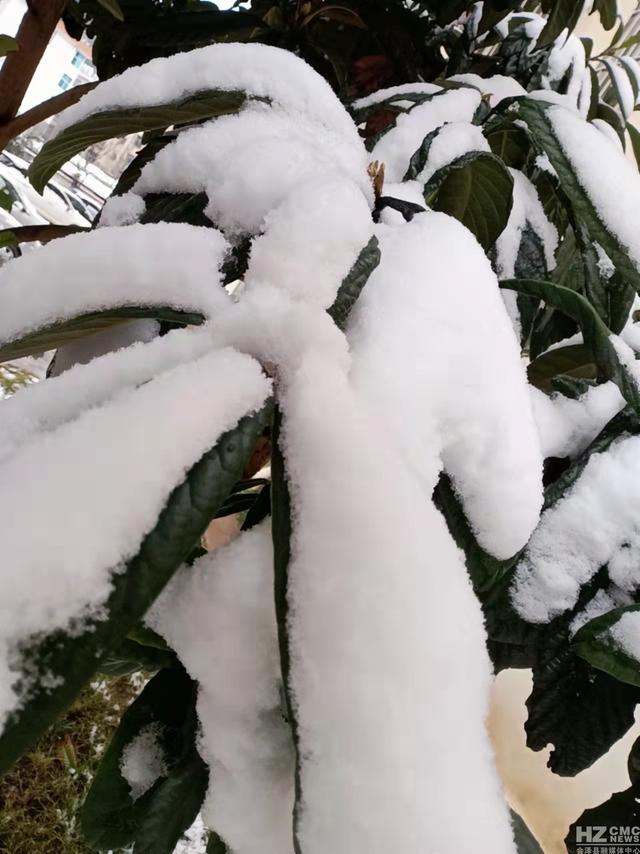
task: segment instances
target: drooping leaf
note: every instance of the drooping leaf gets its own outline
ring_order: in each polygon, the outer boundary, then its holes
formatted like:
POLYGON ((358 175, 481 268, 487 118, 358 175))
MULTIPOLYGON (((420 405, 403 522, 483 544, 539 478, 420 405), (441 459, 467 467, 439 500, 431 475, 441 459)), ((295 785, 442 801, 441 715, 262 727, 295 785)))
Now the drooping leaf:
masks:
POLYGON ((165 779, 161 780, 154 790, 147 807, 141 814, 135 836, 134 851, 138 854, 173 854, 176 845, 186 830, 192 825, 200 810, 207 790, 209 775, 209 770, 193 746, 187 757, 179 763, 165 779))
POLYGON ((99 850, 124 847, 134 840, 142 817, 154 800, 159 787, 158 783, 136 800, 132 798, 129 785, 121 773, 123 753, 129 744, 147 727, 154 727, 168 754, 164 764, 179 761, 183 753, 190 752, 192 739, 195 735, 195 721, 193 717, 193 708, 195 700, 195 685, 183 667, 161 671, 149 681, 137 699, 125 710, 118 727, 107 748, 79 814, 83 835, 90 846, 99 850))
POLYGON ((216 832, 211 832, 209 836, 208 842, 206 850, 206 854, 228 854, 228 849, 222 838, 216 832))
POLYGON ((179 311, 161 306, 156 307, 142 306, 123 306, 99 312, 92 312, 31 332, 16 340, 0 345, 0 362, 55 349, 75 340, 95 333, 127 320, 145 318, 185 325, 201 325, 204 321, 203 315, 179 311))
MULTIPOLYGON (((511 289, 523 294, 537 297, 576 320, 582 331, 584 343, 592 355, 593 361, 603 376, 615 382, 622 394, 635 411, 640 413, 640 389, 619 358, 610 337, 610 332, 589 302, 581 295, 569 289, 550 282, 541 282, 533 280, 514 279, 501 282, 501 287, 511 289)), ((572 373, 574 372, 560 369, 558 373, 572 373)))
POLYGON ((595 668, 601 670, 620 681, 640 687, 640 663, 618 645, 611 635, 609 630, 615 625, 624 614, 640 611, 640 604, 626 607, 616 608, 603 615, 592 620, 580 628, 573 640, 573 647, 576 653, 595 668))
POLYGON ((359 254, 354 264, 341 284, 333 304, 327 311, 340 330, 344 330, 350 313, 368 279, 380 262, 381 255, 377 238, 373 236, 359 254))
POLYGON ((543 854, 542 848, 540 847, 535 838, 523 820, 518 814, 511 810, 511 816, 515 842, 516 844, 517 854, 543 854))
POLYGON ((124 21, 124 15, 122 9, 118 0, 98 0, 99 4, 109 12, 113 15, 113 17, 120 21, 124 21))
POLYGON ((124 571, 115 574, 111 594, 104 607, 102 619, 88 620, 82 631, 70 636, 61 631, 51 634, 29 649, 29 666, 33 684, 20 709, 12 714, 0 738, 0 773, 4 772, 29 746, 73 701, 82 687, 106 657, 139 622, 159 593, 199 540, 214 515, 240 477, 244 466, 269 416, 268 405, 260 413, 242 418, 236 427, 222 436, 216 446, 193 465, 183 483, 170 494, 154 528, 145 538, 137 555, 129 561, 124 571), (50 689, 51 677, 60 677, 61 683, 50 689), (48 673, 46 681, 39 678, 48 673))
POLYGON ((237 112, 246 101, 246 95, 239 91, 208 90, 195 93, 178 101, 162 105, 109 110, 97 113, 67 128, 45 144, 30 166, 28 174, 32 184, 38 192, 43 192, 47 182, 65 162, 89 146, 107 139, 145 131, 160 129, 237 112))
POLYGON ((592 667, 571 649, 567 616, 549 624, 547 635, 540 642, 538 659, 533 667, 534 685, 527 702, 528 716, 525 726, 528 746, 535 751, 543 749, 550 744, 554 746, 547 763, 553 772, 562 776, 572 776, 589 767, 607 751, 633 725, 635 707, 640 698, 640 690, 625 684, 592 667))
POLYGON ((489 250, 495 243, 507 224, 513 201, 513 178, 499 158, 489 152, 471 152, 458 158, 435 173, 424 188, 425 200, 430 207, 453 216, 465 225, 476 237, 485 250, 489 250))
POLYGON ((626 250, 621 244, 617 236, 606 227, 595 207, 580 183, 568 156, 566 155, 554 133, 552 124, 546 113, 550 106, 532 99, 525 99, 520 102, 520 112, 526 123, 537 147, 546 153, 558 176, 562 190, 571 203, 575 219, 582 222, 592 240, 600 245, 606 253, 623 280, 634 288, 636 292, 640 292, 640 273, 626 250))
POLYGON ((542 47, 548 45, 555 41, 566 28, 570 34, 575 27, 583 11, 584 3, 579 0, 555 0, 551 8, 551 12, 544 28, 537 41, 537 46, 542 47))

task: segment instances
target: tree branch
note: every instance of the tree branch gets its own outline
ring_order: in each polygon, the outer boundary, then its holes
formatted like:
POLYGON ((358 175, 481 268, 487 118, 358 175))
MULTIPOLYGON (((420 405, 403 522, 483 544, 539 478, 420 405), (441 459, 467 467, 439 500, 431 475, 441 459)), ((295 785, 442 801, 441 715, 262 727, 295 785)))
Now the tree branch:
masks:
POLYGON ((57 114, 78 101, 85 94, 96 86, 97 81, 76 86, 42 102, 26 112, 16 116, 0 128, 0 149, 4 148, 9 141, 25 131, 52 116, 57 114))
POLYGON ((15 117, 36 69, 51 38, 65 6, 66 0, 28 0, 28 7, 15 37, 18 44, 18 50, 7 55, 0 69, 0 125, 5 125, 15 117))

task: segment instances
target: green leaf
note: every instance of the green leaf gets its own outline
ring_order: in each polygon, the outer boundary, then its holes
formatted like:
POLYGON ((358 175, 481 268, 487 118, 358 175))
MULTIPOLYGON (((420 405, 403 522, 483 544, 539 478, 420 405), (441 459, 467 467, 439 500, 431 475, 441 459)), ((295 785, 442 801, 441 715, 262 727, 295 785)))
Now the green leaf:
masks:
POLYGON ((124 22, 124 15, 121 7, 118 0, 98 0, 99 4, 105 9, 113 15, 118 21, 124 22))
POLYGON ((204 212, 208 202, 208 196, 204 192, 200 193, 185 193, 175 194, 169 193, 149 194, 144 197, 145 205, 145 211, 140 219, 140 223, 176 222, 185 223, 197 226, 212 227, 212 223, 204 212))
POLYGON ((19 46, 15 38, 5 34, 0 34, 0 57, 4 57, 9 53, 14 52, 19 50, 19 46))
POLYGON ((359 254, 354 264, 341 284, 333 304, 327 311, 340 330, 345 330, 349 315, 369 277, 379 264, 381 256, 377 238, 373 236, 359 254))
POLYGON ((125 638, 118 647, 108 653, 100 665, 100 672, 113 677, 131 674, 139 671, 156 672, 165 668, 175 667, 177 662, 175 654, 168 650, 141 644, 130 638, 125 638))
POLYGON ((246 95, 239 91, 210 90, 197 92, 179 101, 161 105, 110 110, 97 113, 63 130, 59 135, 45 143, 29 168, 29 177, 35 189, 42 194, 47 182, 63 164, 84 149, 94 144, 111 138, 178 125, 238 112, 246 101, 246 95))
POLYGON ((529 364, 527 372, 530 383, 541 390, 551 391, 553 378, 561 375, 581 379, 595 379, 597 375, 597 370, 591 351, 583 343, 561 347, 556 347, 542 354, 529 364))
POLYGON ((615 109, 601 100, 597 105, 596 117, 604 121, 611 126, 616 133, 620 141, 623 151, 626 147, 626 139, 625 135, 626 123, 621 117, 615 109))
MULTIPOLYGON (((501 287, 514 290, 519 293, 537 297, 576 320, 582 331, 584 343, 591 353, 594 362, 603 376, 615 382, 623 396, 636 412, 640 413, 640 390, 635 381, 620 361, 610 338, 610 331, 587 300, 581 295, 569 289, 552 283, 532 280, 514 280, 500 282, 501 287)), ((570 373, 577 375, 571 371, 562 370, 558 373, 570 373)))
POLYGON ((211 831, 206 850, 206 854, 228 854, 228 849, 222 838, 216 833, 211 831))
POLYGON ((18 247, 19 244, 16 236, 13 230, 9 229, 2 229, 0 232, 0 248, 11 247, 18 247))
POLYGON ((640 273, 615 234, 610 231, 601 219, 588 195, 581 185, 571 163, 554 134, 552 125, 547 115, 548 105, 532 99, 525 99, 520 102, 520 112, 526 123, 537 147, 547 154, 558 176, 562 189, 573 207, 574 219, 583 223, 593 241, 598 243, 608 255, 623 281, 640 293, 640 273))
POLYGON ((288 571, 291 554, 291 538, 292 530, 291 501, 284 457, 280 444, 282 425, 282 416, 280 410, 276 407, 272 425, 271 487, 272 535, 274 554, 274 593, 281 669, 288 720, 291 727, 296 757, 295 774, 295 795, 293 827, 294 835, 294 847, 297 851, 297 830, 300 810, 302 806, 299 741, 296 707, 290 685, 290 655, 288 625, 288 571))
POLYGON ((633 605, 614 609, 605 614, 590 621, 579 629, 573 640, 573 646, 576 653, 596 668, 623 682, 640 687, 640 662, 635 659, 618 646, 608 631, 615 625, 624 614, 640 611, 640 605, 633 605))
POLYGON ((593 11, 599 13, 602 26, 606 30, 610 30, 615 24, 618 16, 617 11, 617 0, 595 0, 593 11))
POLYGON ((441 475, 433 495, 433 501, 445 519, 449 531, 457 546, 464 552, 468 572, 476 594, 482 599, 482 594, 497 585, 501 579, 508 575, 517 563, 518 555, 505 560, 499 560, 483 550, 478 543, 469 525, 460 502, 447 475, 441 475))
POLYGON ((165 758, 174 760, 191 747, 190 743, 195 734, 195 721, 193 715, 196 687, 183 668, 161 671, 149 681, 140 695, 125 711, 104 755, 79 814, 83 835, 90 846, 99 850, 124 847, 134 840, 141 817, 154 799, 158 788, 158 783, 136 800, 132 799, 129 786, 120 769, 123 752, 135 737, 146 727, 155 726, 164 745, 173 752, 165 758))
POLYGON ((547 763, 553 772, 562 776, 572 776, 589 767, 633 726, 635 708, 640 696, 638 689, 613 679, 601 671, 592 669, 588 663, 576 655, 571 646, 568 626, 570 614, 548 624, 546 636, 540 637, 538 658, 533 667, 533 689, 527 701, 528 717, 525 727, 528 746, 534 750, 544 749, 549 743, 554 746, 547 763))
POLYGON ((640 170, 640 131, 634 126, 632 122, 627 123, 627 130, 631 142, 632 148, 638 169, 640 170))
POLYGON ((511 810, 511 814, 512 824, 516 846, 517 854, 544 854, 544 853, 531 832, 523 820, 518 814, 511 810))
POLYGON ((412 156, 410 160, 409 166, 403 178, 403 182, 417 179, 424 169, 427 163, 431 147, 434 141, 441 132, 444 126, 439 126, 426 135, 420 146, 412 156))
POLYGON ((529 143, 525 131, 510 121, 503 120, 485 133, 486 138, 493 153, 500 158, 505 165, 512 168, 522 169, 529 153, 529 143))
POLYGON ((550 44, 556 40, 563 30, 568 29, 570 34, 575 27, 579 19, 585 4, 579 0, 555 0, 546 24, 542 32, 537 40, 537 47, 542 47, 550 44))
POLYGON ((10 212, 13 202, 11 195, 5 190, 0 190, 0 208, 10 212))
POLYGON ((626 50, 640 43, 640 34, 632 36, 620 44, 615 46, 616 51, 622 50, 626 50))
POLYGON ((485 250, 489 250, 495 243, 507 224, 513 200, 513 178, 499 158, 489 152, 469 152, 435 173, 424 188, 425 201, 433 209, 453 216, 465 225, 476 237, 485 250))
POLYGON ((568 854, 591 854, 597 846, 601 852, 617 852, 618 850, 634 852, 639 849, 637 843, 622 847, 614 844, 606 844, 610 838, 609 828, 632 828, 640 826, 640 792, 637 787, 632 786, 624 791, 614 793, 607 801, 595 807, 585 810, 575 822, 571 824, 569 831, 564 841, 568 854), (598 831, 604 828, 604 836, 600 836, 603 845, 585 845, 585 838, 583 834, 586 828, 598 828, 593 831, 593 836, 598 835, 598 831), (578 835, 578 827, 582 831, 578 835))
POLYGON ((61 631, 49 635, 28 652, 29 681, 34 685, 26 695, 21 708, 12 715, 0 738, 0 773, 4 772, 73 701, 82 687, 108 655, 139 622, 176 570, 182 564, 237 481, 269 417, 269 405, 258 413, 242 418, 236 427, 222 436, 215 447, 204 455, 189 471, 184 482, 173 490, 153 529, 145 538, 137 555, 129 561, 124 571, 115 574, 111 595, 105 604, 103 619, 88 622, 83 631, 71 636, 61 631), (62 677, 61 683, 51 689, 52 677, 62 677))
POLYGON ((183 762, 153 790, 153 796, 142 814, 136 831, 134 850, 135 854, 171 854, 184 832, 192 825, 198 814, 207 791, 209 770, 194 748, 183 762))
POLYGON ((99 312, 93 312, 81 315, 26 334, 22 337, 0 345, 0 362, 6 361, 55 349, 74 340, 96 333, 114 325, 135 318, 149 318, 184 325, 201 325, 204 321, 203 315, 184 312, 165 307, 133 306, 124 306, 99 312))

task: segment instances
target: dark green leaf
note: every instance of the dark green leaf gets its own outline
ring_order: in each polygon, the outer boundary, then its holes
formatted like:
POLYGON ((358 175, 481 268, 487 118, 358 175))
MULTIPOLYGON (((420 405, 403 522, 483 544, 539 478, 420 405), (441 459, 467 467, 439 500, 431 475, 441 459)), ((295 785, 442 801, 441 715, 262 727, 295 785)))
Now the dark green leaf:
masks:
POLYGON ((511 816, 516 846, 517 854, 544 854, 544 853, 531 832, 523 820, 518 814, 511 810, 511 816))
POLYGON ((120 21, 124 21, 124 17, 120 3, 116 0, 98 0, 99 4, 109 12, 113 15, 113 17, 120 21))
POLYGON ((583 4, 574 0, 555 0, 552 6, 551 13, 544 28, 537 41, 537 46, 542 47, 550 44, 555 41, 562 32, 567 28, 570 34, 575 27, 580 17, 583 8, 583 4))
POLYGON ((121 676, 141 671, 150 672, 156 672, 162 669, 176 666, 177 660, 172 652, 151 646, 141 644, 130 638, 125 638, 118 647, 108 653, 100 665, 100 672, 112 676, 121 676))
POLYGON ((444 125, 430 132, 424 139, 420 146, 412 156, 410 160, 409 166, 404 176, 403 181, 415 180, 423 171, 427 163, 431 147, 433 142, 443 129, 444 125))
POLYGON ((0 232, 0 248, 11 247, 16 247, 19 245, 15 234, 13 230, 9 229, 2 229, 0 232))
POLYGON ((15 38, 5 34, 0 34, 0 57, 6 56, 9 53, 19 50, 19 46, 15 38))
POLYGON ((179 101, 162 105, 103 111, 90 116, 76 124, 64 129, 59 135, 45 143, 29 168, 29 178, 37 191, 42 193, 47 182, 65 162, 89 146, 107 139, 150 130, 160 129, 237 112, 245 104, 246 97, 243 92, 214 90, 195 93, 179 101))
POLYGON ((228 854, 228 848, 220 836, 216 832, 211 832, 209 838, 206 851, 206 854, 228 854))
POLYGON ((170 775, 156 786, 147 807, 142 813, 136 830, 134 850, 135 854, 171 854, 183 834, 194 822, 202 805, 208 787, 209 770, 194 748, 188 756, 174 769, 170 775))
POLYGON ((627 130, 631 142, 634 155, 638 169, 640 170, 640 131, 634 126, 632 122, 627 123, 627 130))
POLYGON ((596 117, 604 121, 613 128, 619 139, 623 150, 626 148, 626 140, 625 135, 626 123, 615 109, 604 102, 600 101, 597 106, 596 117))
POLYGON ((617 0, 595 0, 594 7, 594 11, 599 13, 602 26, 606 30, 613 28, 617 19, 617 0))
POLYGON ((13 202, 11 195, 5 190, 0 190, 0 208, 10 212, 13 202))
POLYGON ((46 637, 27 650, 31 689, 26 693, 22 707, 12 715, 0 738, 0 773, 4 772, 55 719, 71 704, 82 687, 106 657, 139 622, 173 574, 186 558, 237 481, 269 416, 268 405, 260 413, 242 418, 236 427, 222 436, 215 448, 208 452, 190 469, 184 482, 170 494, 154 528, 145 538, 137 555, 127 565, 124 571, 115 573, 112 592, 104 607, 104 619, 88 622, 83 631, 72 636, 60 631, 46 637), (63 676, 62 683, 51 689, 52 677, 63 676))
POLYGON ((145 211, 139 221, 143 223, 174 222, 185 223, 197 226, 211 227, 212 223, 204 212, 209 200, 205 192, 192 194, 188 193, 175 194, 169 193, 150 194, 144 197, 145 205, 145 211))
POLYGON ((539 657, 533 668, 534 683, 532 692, 527 701, 528 717, 525 727, 528 746, 534 750, 542 750, 550 743, 554 746, 548 764, 552 771, 562 776, 572 776, 589 767, 606 752, 633 725, 635 707, 640 697, 638 689, 620 682, 591 667, 571 649, 567 617, 563 617, 549 624, 546 637, 540 640, 539 657))
POLYGON ((571 203, 575 219, 583 223, 593 241, 597 242, 605 251, 624 282, 640 293, 640 273, 626 250, 621 244, 617 236, 606 227, 587 194, 581 185, 573 167, 554 134, 552 125, 547 116, 548 105, 532 99, 524 99, 520 104, 520 111, 537 146, 547 154, 558 176, 562 189, 571 203))
POLYGON ((609 631, 625 613, 640 612, 640 605, 634 605, 614 609, 605 614, 590 621, 579 629, 573 640, 573 647, 577 655, 589 662, 592 666, 623 682, 640 687, 640 663, 618 646, 612 637, 609 631))
POLYGON ((529 153, 529 144, 525 131, 511 122, 503 119, 501 123, 494 127, 486 133, 486 138, 493 153, 501 159, 506 166, 518 169, 522 169, 529 153))
MULTIPOLYGON (((640 392, 634 379, 622 364, 610 339, 610 331, 587 300, 576 292, 553 283, 530 280, 510 280, 501 283, 501 287, 509 288, 523 294, 537 297, 576 320, 581 328, 585 345, 589 350, 602 376, 615 382, 624 397, 636 412, 640 412, 640 392)), ((575 376, 574 371, 561 370, 557 373, 568 373, 575 376)))
POLYGON ((552 349, 539 356, 529 364, 527 371, 529 380, 533 385, 542 390, 550 391, 552 386, 552 380, 559 375, 583 379, 595 379, 597 375, 597 369, 590 350, 584 345, 576 344, 552 349))
POLYGON ((489 152, 470 152, 437 171, 424 188, 424 194, 427 204, 434 209, 451 215, 464 224, 476 237, 485 250, 489 250, 505 228, 511 211, 513 192, 513 178, 498 157, 489 152))
POLYGON ((354 264, 341 284, 333 304, 327 311, 340 330, 345 329, 349 315, 369 277, 378 265, 381 257, 377 238, 373 236, 359 254, 354 264))
POLYGON ((72 341, 95 333, 119 323, 135 318, 148 318, 185 325, 200 325, 205 320, 201 314, 183 312, 162 306, 155 307, 143 306, 124 306, 99 312, 88 313, 26 334, 22 337, 0 346, 0 362, 55 349, 72 341))
POLYGON ((141 817, 154 799, 158 784, 134 801, 131 796, 129 785, 120 771, 123 752, 133 739, 146 727, 156 726, 163 743, 172 754, 168 759, 179 759, 184 751, 188 751, 194 732, 189 730, 195 699, 195 684, 182 668, 161 671, 149 681, 140 695, 126 710, 107 748, 79 814, 83 834, 90 846, 99 850, 124 847, 134 840, 141 817))

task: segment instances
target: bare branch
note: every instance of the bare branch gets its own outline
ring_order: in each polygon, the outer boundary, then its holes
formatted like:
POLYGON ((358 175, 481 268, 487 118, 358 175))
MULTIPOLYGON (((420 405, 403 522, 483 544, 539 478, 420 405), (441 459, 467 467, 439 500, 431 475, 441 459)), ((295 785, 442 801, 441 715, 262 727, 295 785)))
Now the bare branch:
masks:
POLYGON ((0 149, 4 148, 9 141, 25 131, 52 116, 57 114, 78 101, 85 94, 96 86, 97 82, 80 85, 67 90, 37 105, 28 111, 16 116, 3 126, 0 126, 0 149))

